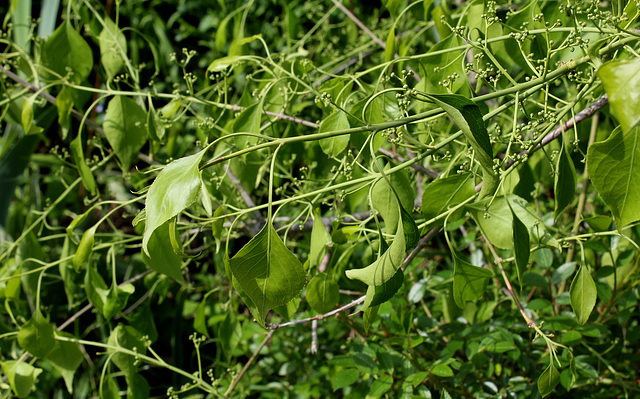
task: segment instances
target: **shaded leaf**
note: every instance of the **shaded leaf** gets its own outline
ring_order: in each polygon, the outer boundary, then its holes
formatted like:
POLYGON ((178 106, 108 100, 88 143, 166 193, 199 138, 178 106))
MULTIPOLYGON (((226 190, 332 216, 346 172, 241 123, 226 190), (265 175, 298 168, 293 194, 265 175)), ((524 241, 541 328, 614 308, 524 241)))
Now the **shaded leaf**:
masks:
MULTIPOLYGON (((123 348, 134 351, 140 354, 146 354, 146 347, 141 339, 142 335, 132 327, 119 323, 116 328, 112 330, 107 342, 108 345, 123 348)), ((112 361, 124 374, 128 381, 137 371, 136 360, 134 356, 113 350, 109 348, 107 352, 112 355, 112 361)))
POLYGON ((567 148, 563 146, 559 154, 556 165, 556 172, 554 182, 555 205, 554 218, 557 219, 560 214, 572 201, 575 195, 576 185, 576 174, 575 167, 572 160, 567 153, 567 148))
POLYGON ((491 270, 475 266, 461 259, 455 254, 453 254, 454 264, 453 297, 456 304, 459 308, 463 309, 467 301, 471 301, 477 299, 483 295, 486 290, 487 283, 493 275, 491 270))
MULTIPOLYGON (((324 153, 331 157, 337 157, 346 148, 349 143, 350 136, 347 133, 342 135, 325 138, 319 140, 319 145, 324 153)), ((341 111, 335 111, 321 122, 319 128, 319 133, 331 132, 345 130, 350 128, 349 122, 346 114, 341 111)))
POLYGON ((606 141, 592 144, 588 149, 587 158, 587 167, 590 178, 598 192, 613 215, 619 230, 628 224, 640 218, 640 167, 640 128, 635 128, 625 134, 617 128, 606 141))
POLYGON ((523 281, 523 276, 527 267, 530 255, 530 239, 528 229, 520 220, 513 210, 511 208, 512 216, 512 225, 514 249, 514 254, 517 271, 518 281, 521 285, 523 281))
POLYGON ((132 162, 147 141, 147 114, 133 99, 120 95, 116 95, 108 104, 104 122, 104 132, 109 143, 113 149, 121 164, 123 171, 128 172, 132 162))
POLYGON ((439 216, 450 208, 461 203, 475 194, 475 190, 474 185, 469 173, 457 174, 448 177, 435 180, 426 187, 423 193, 422 200, 422 211, 428 221, 429 220, 439 216))
POLYGON ((340 296, 338 284, 334 281, 328 273, 322 272, 313 277, 309 283, 306 290, 306 298, 312 309, 321 314, 326 313, 334 309, 339 301, 340 296))
MULTIPOLYGON (((77 342, 63 341, 56 341, 54 348, 47 356, 46 358, 60 373, 64 380, 69 393, 73 393, 73 384, 75 372, 84 359, 84 356, 77 342)), ((72 335, 62 332, 57 332, 56 335, 72 338, 72 335)))
POLYGON ((392 388, 393 382, 393 377, 386 374, 382 374, 373 382, 370 389, 369 394, 374 397, 378 397, 384 394, 392 388))
POLYGON ((67 67, 74 73, 71 79, 74 83, 78 84, 85 80, 89 75, 93 66, 93 57, 91 49, 87 43, 78 32, 76 32, 68 21, 64 21, 49 38, 43 46, 42 55, 42 61, 45 66, 57 74, 64 77, 68 74, 67 67))
POLYGON ((359 376, 359 372, 354 368, 347 368, 341 370, 335 374, 331 381, 333 387, 333 391, 335 391, 353 384, 358 380, 359 376))
POLYGON ((640 58, 632 58, 634 59, 615 60, 604 63, 598 70, 598 75, 607 93, 612 113, 620 123, 624 134, 636 126, 640 120, 640 114, 638 111, 640 108, 640 58))
POLYGON ((90 167, 86 163, 84 155, 83 143, 80 131, 76 138, 72 140, 69 147, 73 161, 85 187, 92 195, 95 195, 97 190, 97 186, 90 167))
POLYGON ((392 278, 379 286, 369 286, 366 293, 366 297, 361 309, 362 311, 366 311, 371 307, 376 307, 392 298, 402 286, 404 282, 404 275, 402 269, 398 269, 392 278))
POLYGON ((36 309, 31 318, 26 323, 21 326, 17 336, 18 343, 22 349, 29 352, 33 355, 40 358, 44 358, 53 350, 56 343, 54 336, 54 328, 43 316, 39 309, 36 309))
POLYGON ((417 245, 420 239, 420 232, 415 221, 409 212, 404 209, 404 207, 400 207, 401 217, 403 227, 407 250, 412 249, 417 245))
POLYGON ((587 322, 596 302, 597 296, 597 291, 596 286, 586 266, 581 265, 571 284, 570 293, 571 304, 579 324, 583 325, 587 322))
POLYGON ((560 374, 554 366, 552 362, 540 376, 537 384, 539 392, 542 397, 546 396, 553 392, 555 388, 560 381, 560 374))
MULTIPOLYGON (((233 124, 233 133, 245 133, 260 134, 261 120, 263 108, 263 101, 258 101, 260 102, 251 105, 241 112, 235 120, 233 124)), ((235 142, 238 147, 241 148, 248 144, 253 145, 258 142, 258 138, 254 136, 241 136, 235 138, 235 142)))
POLYGON ((110 18, 106 17, 104 19, 105 25, 98 38, 102 64, 107 74, 108 79, 111 80, 123 67, 125 63, 123 57, 126 53, 127 46, 126 39, 124 35, 116 24, 110 19, 110 18))
POLYGON ((148 248, 150 239, 154 231, 161 226, 171 218, 177 215, 193 203, 197 198, 200 191, 201 180, 198 166, 205 152, 203 150, 195 154, 175 160, 166 166, 158 175, 148 191, 145 203, 146 221, 142 244, 143 249, 147 255, 151 256, 148 248))
POLYGON ((287 303, 297 296, 307 282, 302 264, 284 244, 271 224, 267 224, 264 228, 245 245, 233 258, 229 259, 229 266, 241 289, 253 302, 256 311, 254 315, 258 322, 263 326, 269 310, 287 303))
POLYGON ((182 285, 186 285, 184 278, 181 271, 182 258, 172 250, 169 235, 169 224, 167 221, 154 231, 149 240, 147 245, 149 256, 143 250, 142 255, 142 259, 145 264, 152 269, 169 277, 177 281, 182 285))

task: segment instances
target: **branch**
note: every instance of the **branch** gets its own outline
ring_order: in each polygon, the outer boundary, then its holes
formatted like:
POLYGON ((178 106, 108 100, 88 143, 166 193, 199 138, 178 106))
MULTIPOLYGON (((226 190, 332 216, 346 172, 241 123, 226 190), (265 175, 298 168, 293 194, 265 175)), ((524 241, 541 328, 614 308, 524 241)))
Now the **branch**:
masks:
POLYGON ((230 386, 224 396, 225 398, 229 397, 237 385, 257 356, 266 343, 270 340, 275 332, 275 330, 271 330, 259 346, 254 352, 250 359, 247 362, 241 371, 230 386))

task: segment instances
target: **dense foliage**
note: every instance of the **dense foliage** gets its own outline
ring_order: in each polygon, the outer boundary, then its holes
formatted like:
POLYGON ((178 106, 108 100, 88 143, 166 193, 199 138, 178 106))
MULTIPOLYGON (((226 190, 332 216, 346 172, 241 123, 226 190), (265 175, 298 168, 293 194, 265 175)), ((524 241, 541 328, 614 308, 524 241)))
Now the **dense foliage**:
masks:
POLYGON ((387 0, 382 2, 323 0, 176 1, 19 0, 0 6, 4 18, 0 40, 0 127, 0 299, 1 397, 268 397, 518 397, 639 397, 640 343, 638 269, 640 202, 640 78, 639 1, 481 1, 387 0))

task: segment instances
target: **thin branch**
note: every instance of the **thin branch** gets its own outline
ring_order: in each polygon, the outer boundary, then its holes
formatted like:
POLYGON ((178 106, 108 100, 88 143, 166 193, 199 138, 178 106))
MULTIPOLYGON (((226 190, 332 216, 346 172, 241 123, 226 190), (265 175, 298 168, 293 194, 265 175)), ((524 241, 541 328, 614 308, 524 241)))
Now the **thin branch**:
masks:
POLYGON ((264 339, 259 346, 254 352, 250 359, 247 362, 241 371, 237 376, 223 397, 227 398, 229 397, 239 382, 253 362, 261 350, 264 346, 272 337, 276 330, 271 330, 264 339))
MULTIPOLYGON (((240 181, 231 170, 231 169, 227 163, 224 167, 226 173, 235 187, 240 193, 241 197, 249 208, 255 208, 256 205, 249 194, 240 181)), ((256 223, 260 228, 265 225, 265 220, 263 216, 257 209, 252 212, 256 218, 256 223)))

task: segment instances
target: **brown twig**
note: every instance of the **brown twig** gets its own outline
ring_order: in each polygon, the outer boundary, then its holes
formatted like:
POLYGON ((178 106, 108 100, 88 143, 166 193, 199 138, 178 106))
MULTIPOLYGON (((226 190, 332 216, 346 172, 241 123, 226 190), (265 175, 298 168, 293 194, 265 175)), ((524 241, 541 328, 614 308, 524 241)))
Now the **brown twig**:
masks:
POLYGON ((240 373, 236 377, 233 382, 228 389, 224 396, 225 398, 229 397, 239 382, 253 362, 261 350, 264 346, 272 337, 276 330, 271 330, 255 351, 251 357, 244 366, 240 373))

